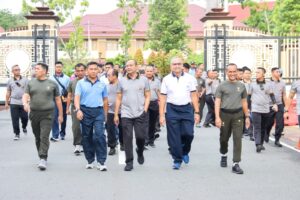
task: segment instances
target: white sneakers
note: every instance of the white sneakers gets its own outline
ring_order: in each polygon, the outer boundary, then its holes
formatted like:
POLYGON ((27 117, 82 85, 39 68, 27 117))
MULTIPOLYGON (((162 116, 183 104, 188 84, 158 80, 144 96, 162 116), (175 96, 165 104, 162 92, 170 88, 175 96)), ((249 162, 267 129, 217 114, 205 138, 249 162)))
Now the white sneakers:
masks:
POLYGON ((75 145, 74 153, 77 155, 80 154, 81 150, 81 146, 79 145, 75 145))
POLYGON ((47 161, 45 159, 41 159, 38 165, 38 168, 41 170, 46 170, 47 166, 47 161))
POLYGON ((16 141, 20 139, 20 136, 19 135, 15 135, 14 139, 12 139, 16 141))
POLYGON ((88 164, 86 165, 86 169, 93 169, 94 167, 93 163, 88 164))
POLYGON ((98 162, 97 165, 97 169, 101 171, 107 171, 107 167, 105 165, 98 162))
MULTIPOLYGON (((96 165, 96 168, 101 171, 107 171, 107 167, 105 165, 98 162, 96 165)), ((86 169, 93 169, 94 167, 93 163, 88 164, 86 165, 86 169)))

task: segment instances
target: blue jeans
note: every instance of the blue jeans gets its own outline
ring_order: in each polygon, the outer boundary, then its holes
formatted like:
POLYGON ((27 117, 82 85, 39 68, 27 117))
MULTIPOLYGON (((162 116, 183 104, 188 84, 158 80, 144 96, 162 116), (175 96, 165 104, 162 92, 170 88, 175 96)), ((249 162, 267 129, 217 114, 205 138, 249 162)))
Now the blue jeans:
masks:
POLYGON ((81 121, 82 143, 84 151, 85 157, 89 164, 95 161, 95 155, 98 163, 104 164, 106 160, 107 156, 106 136, 104 134, 104 111, 102 107, 92 108, 81 105, 81 110, 83 113, 83 118, 81 121))
POLYGON ((55 106, 54 117, 52 127, 52 138, 58 139, 59 135, 63 138, 65 137, 65 133, 67 117, 66 112, 66 103, 64 102, 62 102, 63 114, 63 121, 61 125, 61 130, 59 130, 58 113, 59 115, 58 111, 58 107, 57 109, 56 103, 55 106))

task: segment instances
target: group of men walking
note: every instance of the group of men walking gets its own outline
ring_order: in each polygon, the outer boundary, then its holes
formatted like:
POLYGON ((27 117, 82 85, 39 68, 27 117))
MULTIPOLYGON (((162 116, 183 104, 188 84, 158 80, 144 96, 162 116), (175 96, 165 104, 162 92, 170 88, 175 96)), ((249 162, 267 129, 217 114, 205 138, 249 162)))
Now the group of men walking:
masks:
MULTIPOLYGON (((39 62, 35 67, 35 78, 29 81, 20 75, 20 68, 16 65, 12 67, 13 78, 9 79, 6 98, 6 107, 10 104, 15 140, 20 139, 19 118, 21 118, 23 132, 27 133, 28 111, 40 161, 38 166, 41 170, 45 170, 47 166, 50 133, 52 129, 51 141, 55 142, 66 137, 66 115, 71 113, 74 151, 77 155, 83 152, 87 161, 86 169, 94 168, 94 162, 100 171, 107 171, 106 165, 107 155, 115 155, 118 143, 121 151, 125 151, 125 171, 131 171, 134 167, 134 159, 133 132, 135 136, 137 161, 141 166, 145 163, 144 151, 147 146, 155 147, 156 122, 167 126, 167 139, 169 150, 173 160, 172 168, 176 170, 180 169, 182 162, 189 164, 191 147, 194 136, 194 125, 200 127, 200 121, 203 117, 203 109, 206 102, 209 111, 202 126, 207 128, 213 125, 220 128, 220 139, 221 167, 227 167, 228 140, 233 134, 233 163, 232 172, 239 174, 244 174, 240 166, 243 133, 249 135, 251 140, 255 140, 256 149, 258 153, 265 149, 263 143, 267 142, 273 125, 276 120, 275 135, 275 145, 281 148, 280 139, 282 134, 284 114, 290 106, 290 101, 286 97, 285 84, 280 78, 280 72, 279 68, 273 68, 271 81, 266 81, 264 76, 266 72, 264 68, 258 68, 256 72, 256 80, 251 81, 251 70, 245 66, 242 71, 233 63, 228 65, 226 69, 227 80, 221 82, 218 78, 217 70, 210 70, 205 74, 202 66, 190 68, 193 73, 185 70, 183 60, 178 57, 172 57, 170 64, 171 72, 160 81, 155 75, 155 68, 151 66, 145 67, 145 75, 141 74, 135 60, 127 60, 126 65, 126 73, 122 73, 111 63, 104 64, 104 71, 99 74, 99 65, 95 62, 90 62, 86 65, 80 63, 75 66, 75 77, 72 81, 67 75, 63 74, 63 63, 59 62, 55 63, 55 74, 48 77, 48 65, 39 62)), ((293 98, 300 90, 300 85, 298 81, 293 84, 289 99, 293 98)))

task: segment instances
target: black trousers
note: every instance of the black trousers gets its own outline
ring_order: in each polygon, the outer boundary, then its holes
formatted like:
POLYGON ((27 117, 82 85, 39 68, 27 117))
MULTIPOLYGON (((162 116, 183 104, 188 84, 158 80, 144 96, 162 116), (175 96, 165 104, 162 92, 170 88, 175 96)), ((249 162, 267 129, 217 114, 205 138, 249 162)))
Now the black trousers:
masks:
POLYGON ((139 117, 135 118, 122 118, 122 120, 123 138, 125 153, 126 158, 125 162, 128 163, 133 163, 134 156, 133 155, 133 129, 134 129, 136 141, 137 149, 137 154, 142 155, 144 150, 145 140, 145 133, 147 130, 146 117, 147 119, 147 113, 143 112, 139 117))
POLYGON ((207 95, 203 94, 199 99, 199 107, 200 121, 202 121, 203 115, 203 111, 205 104, 205 96, 207 95))
POLYGON ((148 124, 148 139, 147 143, 149 144, 153 144, 155 139, 156 125, 157 120, 159 115, 159 110, 155 110, 149 109, 148 112, 149 117, 148 124))
POLYGON ((255 144, 258 145, 263 145, 264 141, 264 139, 266 132, 266 123, 268 119, 268 113, 262 113, 252 112, 253 127, 255 140, 255 144))
POLYGON ((270 110, 270 112, 268 116, 266 128, 266 136, 264 137, 269 137, 270 135, 270 133, 275 121, 276 121, 275 132, 275 140, 278 141, 280 140, 282 132, 283 132, 284 126, 284 106, 285 105, 281 104, 279 105, 278 106, 278 112, 274 112, 271 107, 270 110))
POLYGON ((211 94, 205 96, 205 100, 208 108, 208 112, 206 116, 206 118, 204 124, 207 125, 210 123, 215 124, 215 113, 214 108, 215 110, 214 100, 214 96, 211 94))
POLYGON ((11 116, 12 120, 13 130, 16 135, 18 135, 20 134, 19 119, 21 119, 22 127, 24 130, 27 126, 28 122, 28 113, 24 111, 23 105, 19 105, 11 104, 10 107, 11 116))
POLYGON ((113 148, 115 148, 117 144, 118 138, 120 144, 123 145, 123 138, 122 121, 120 113, 119 116, 120 122, 118 126, 115 125, 114 120, 114 114, 112 113, 108 113, 107 116, 106 128, 107 134, 108 143, 108 147, 113 148))

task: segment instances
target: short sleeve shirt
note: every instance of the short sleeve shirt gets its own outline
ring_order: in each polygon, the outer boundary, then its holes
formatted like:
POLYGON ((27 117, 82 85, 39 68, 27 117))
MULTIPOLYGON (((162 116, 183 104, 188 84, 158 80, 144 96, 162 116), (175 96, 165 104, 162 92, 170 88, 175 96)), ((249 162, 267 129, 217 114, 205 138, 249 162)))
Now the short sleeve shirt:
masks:
POLYGON ((54 112, 55 104, 55 97, 61 96, 60 95, 58 85, 53 81, 48 79, 44 80, 39 80, 35 78, 31 80, 30 80, 25 90, 25 93, 29 94, 30 98, 30 107, 32 111, 48 111, 53 110, 54 112))
POLYGON ((154 101, 158 100, 158 93, 160 89, 161 85, 160 81, 156 78, 152 79, 154 80, 147 80, 149 81, 150 89, 151 94, 150 101, 154 101))
POLYGON ((80 105, 84 105, 84 106, 92 108, 99 107, 103 106, 103 98, 105 98, 108 96, 107 92, 107 88, 104 82, 103 82, 98 79, 93 83, 87 78, 85 78, 78 81, 76 86, 75 93, 76 97, 78 94, 80 97, 80 105))
POLYGON ((251 96, 251 106, 252 112, 263 113, 268 113, 270 109, 270 103, 271 99, 270 98, 270 94, 273 93, 273 89, 272 86, 269 81, 264 83, 258 83, 255 81, 251 83, 249 93, 251 96))
POLYGON ((11 92, 10 100, 10 104, 17 105, 23 105, 22 101, 22 97, 24 93, 25 89, 27 86, 29 81, 28 80, 26 77, 22 77, 18 80, 14 78, 9 79, 7 85, 7 90, 11 92))
POLYGON ((115 106, 117 94, 118 84, 120 83, 115 83, 117 84, 109 84, 107 85, 108 97, 108 104, 109 108, 108 109, 108 113, 114 113, 115 111, 115 106))
POLYGON ((122 93, 121 112, 121 117, 124 118, 136 118, 142 115, 144 111, 145 99, 145 91, 150 91, 150 87, 149 82, 146 77, 139 75, 136 79, 132 79, 126 75, 127 76, 120 78, 119 83, 117 91, 118 93, 122 93))
POLYGON ((216 98, 220 98, 221 100, 221 108, 226 109, 230 109, 232 110, 242 108, 242 105, 241 100, 247 98, 247 92, 245 86, 241 82, 237 82, 223 81, 218 87, 216 91, 216 98))
POLYGON ((68 93, 71 93, 72 95, 71 103, 74 104, 74 99, 76 86, 78 81, 78 79, 75 79, 71 81, 68 87, 68 93))
POLYGON ((300 115, 300 80, 293 82, 292 86, 291 87, 291 92, 295 93, 296 94, 297 108, 297 114, 300 115))
POLYGON ((172 73, 170 73, 163 79, 161 87, 161 94, 167 96, 167 103, 170 103, 176 105, 185 105, 191 102, 191 92, 195 92, 197 89, 197 83, 196 78, 187 73, 182 73, 181 76, 177 77, 172 73))
MULTIPOLYGON (((270 83, 272 85, 272 89, 274 94, 275 100, 277 105, 283 104, 283 96, 287 95, 286 94, 286 86, 285 82, 281 80, 277 81, 275 81, 271 80, 270 83)), ((270 103, 272 103, 271 101, 270 103)))

